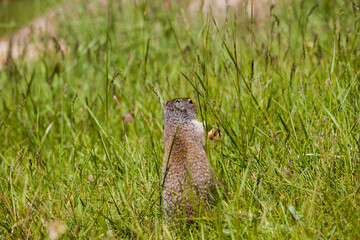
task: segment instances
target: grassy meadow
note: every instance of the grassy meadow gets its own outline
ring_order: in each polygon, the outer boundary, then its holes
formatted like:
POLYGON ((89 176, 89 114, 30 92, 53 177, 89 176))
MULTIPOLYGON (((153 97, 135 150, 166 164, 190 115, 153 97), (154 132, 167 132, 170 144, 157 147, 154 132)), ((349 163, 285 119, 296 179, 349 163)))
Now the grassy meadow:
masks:
POLYGON ((25 25, 30 21, 40 15, 45 11, 63 0, 4 0, 0 0, 0 37, 10 35, 12 31, 16 30, 16 29, 25 25), (25 6, 32 11, 24 11, 24 6, 25 6))
POLYGON ((360 5, 358 1, 336 0, 281 1, 273 6, 266 6, 260 16, 252 16, 244 0, 238 12, 229 8, 225 15, 217 14, 214 8, 202 15, 199 10, 191 11, 187 8, 192 1, 185 1, 143 0, 110 1, 106 4, 96 1, 79 0, 57 10, 58 29, 53 41, 66 41, 67 50, 49 49, 34 60, 18 59, 10 60, 0 70, 0 239, 95 239, 357 239, 360 235, 360 74, 360 5), (207 141, 206 150, 217 177, 231 192, 228 198, 219 200, 216 216, 200 218, 192 225, 166 220, 161 207, 161 167, 164 148, 162 102, 177 97, 190 97, 198 104, 198 119, 206 122, 207 131, 213 126, 223 134, 215 141, 207 141))

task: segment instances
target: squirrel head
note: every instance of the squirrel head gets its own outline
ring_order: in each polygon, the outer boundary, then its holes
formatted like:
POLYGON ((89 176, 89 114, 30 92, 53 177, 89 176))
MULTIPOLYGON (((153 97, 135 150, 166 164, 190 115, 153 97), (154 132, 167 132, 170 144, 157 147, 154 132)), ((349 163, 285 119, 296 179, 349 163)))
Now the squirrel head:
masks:
POLYGON ((164 119, 165 123, 169 122, 174 122, 174 123, 190 121, 196 119, 197 107, 195 103, 189 98, 179 98, 171 100, 165 102, 164 109, 164 119))

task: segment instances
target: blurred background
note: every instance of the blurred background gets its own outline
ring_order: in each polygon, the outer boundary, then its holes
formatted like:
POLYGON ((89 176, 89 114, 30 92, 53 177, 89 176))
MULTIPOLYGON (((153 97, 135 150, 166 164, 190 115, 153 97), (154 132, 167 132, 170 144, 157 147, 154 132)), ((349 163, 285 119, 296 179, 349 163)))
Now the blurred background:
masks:
POLYGON ((32 20, 40 15, 45 13, 50 7, 53 7, 64 1, 62 0, 0 0, 0 37, 3 37, 12 33, 14 30, 19 28, 30 22, 32 20))

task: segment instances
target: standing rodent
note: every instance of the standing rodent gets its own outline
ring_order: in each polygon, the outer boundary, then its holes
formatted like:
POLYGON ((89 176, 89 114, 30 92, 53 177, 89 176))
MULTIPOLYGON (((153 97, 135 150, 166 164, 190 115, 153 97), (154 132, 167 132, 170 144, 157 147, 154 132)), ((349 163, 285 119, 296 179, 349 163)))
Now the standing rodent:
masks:
POLYGON ((167 215, 173 216, 177 216, 185 213, 186 217, 195 217, 199 212, 199 210, 214 202, 217 182, 214 172, 207 157, 204 146, 206 135, 202 123, 197 120, 197 107, 190 98, 179 98, 171 100, 165 102, 164 109, 164 134, 165 150, 162 169, 163 188, 162 192, 164 208, 167 215))

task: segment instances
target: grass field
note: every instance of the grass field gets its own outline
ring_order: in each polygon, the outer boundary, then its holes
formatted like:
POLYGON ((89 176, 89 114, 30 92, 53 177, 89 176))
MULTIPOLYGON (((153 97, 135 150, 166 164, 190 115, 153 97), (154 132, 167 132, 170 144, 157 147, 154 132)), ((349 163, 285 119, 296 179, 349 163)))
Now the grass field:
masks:
POLYGON ((61 25, 56 38, 65 40, 69 49, 64 52, 48 51, 36 61, 15 60, 0 69, 0 239, 56 239, 58 233, 64 239, 127 239, 132 238, 161 239, 357 239, 360 235, 360 125, 360 20, 359 1, 284 1, 266 9, 267 18, 251 18, 245 7, 236 12, 229 10, 226 17, 212 18, 210 12, 204 15, 186 10, 190 1, 172 2, 171 8, 166 8, 163 0, 110 1, 108 6, 95 2, 89 10, 85 0, 73 2, 73 7, 57 16, 61 25), (161 166, 164 148, 162 104, 167 99, 190 96, 199 106, 199 120, 207 122, 208 131, 213 125, 223 133, 216 144, 209 140, 205 148, 217 176, 232 193, 228 199, 219 201, 216 216, 200 219, 193 226, 164 220, 161 204, 161 166))
POLYGON ((15 0, 17 1, 11 0, 0 0, 0 37, 3 37, 9 34, 15 29, 21 27, 37 16, 41 15, 41 13, 63 0, 15 0), (31 9, 31 11, 24 11, 25 4, 28 9, 31 9))

